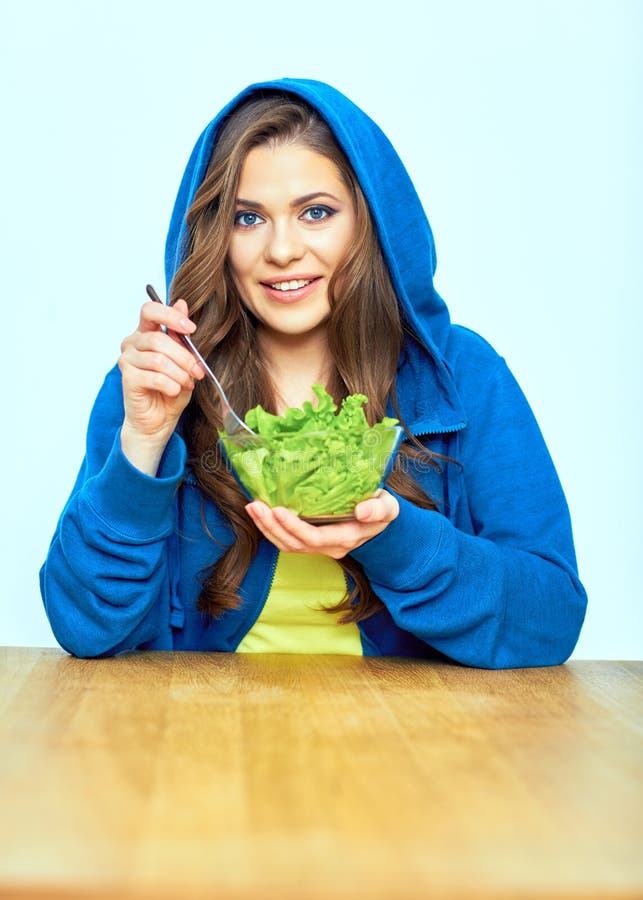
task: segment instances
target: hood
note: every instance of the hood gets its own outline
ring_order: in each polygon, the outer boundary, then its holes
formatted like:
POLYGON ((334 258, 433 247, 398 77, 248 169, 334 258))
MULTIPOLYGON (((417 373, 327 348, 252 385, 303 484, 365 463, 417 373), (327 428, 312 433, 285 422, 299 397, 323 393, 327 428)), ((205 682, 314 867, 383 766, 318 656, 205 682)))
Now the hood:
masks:
POLYGON ((432 284, 436 263, 435 245, 430 225, 409 175, 391 143, 378 126, 360 109, 339 91, 319 81, 287 78, 250 85, 235 97, 205 128, 194 147, 182 179, 172 215, 166 247, 165 263, 168 288, 183 259, 186 231, 185 215, 204 176, 222 121, 243 99, 260 90, 278 90, 299 96, 315 108, 328 124, 351 164, 369 205, 394 286, 405 317, 420 342, 407 341, 398 378, 397 388, 402 414, 416 434, 455 430, 464 424, 464 417, 454 383, 444 357, 450 326, 448 309, 432 284))

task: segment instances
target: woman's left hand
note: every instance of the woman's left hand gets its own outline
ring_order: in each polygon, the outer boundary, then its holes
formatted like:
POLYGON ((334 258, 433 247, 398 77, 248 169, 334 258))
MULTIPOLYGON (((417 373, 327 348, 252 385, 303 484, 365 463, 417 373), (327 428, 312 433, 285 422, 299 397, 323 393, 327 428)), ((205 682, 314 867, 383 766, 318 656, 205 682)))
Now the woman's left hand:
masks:
POLYGON ((314 525, 304 521, 293 512, 284 507, 270 507, 260 501, 250 502, 245 508, 261 533, 281 551, 320 554, 339 559, 383 531, 399 514, 398 499, 383 489, 377 496, 358 503, 354 509, 355 521, 324 525, 314 525))

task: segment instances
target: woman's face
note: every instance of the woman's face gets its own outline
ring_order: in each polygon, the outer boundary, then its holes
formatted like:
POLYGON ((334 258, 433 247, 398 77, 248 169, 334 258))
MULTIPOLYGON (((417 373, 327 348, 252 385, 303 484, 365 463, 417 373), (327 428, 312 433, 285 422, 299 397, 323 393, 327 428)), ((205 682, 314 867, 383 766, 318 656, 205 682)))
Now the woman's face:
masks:
POLYGON ((334 162, 300 144, 256 147, 248 154, 241 170, 237 199, 237 210, 228 255, 229 268, 242 301, 251 310, 267 331, 282 335, 307 335, 323 326, 329 315, 328 285, 331 277, 346 254, 355 233, 356 217, 351 196, 334 162))

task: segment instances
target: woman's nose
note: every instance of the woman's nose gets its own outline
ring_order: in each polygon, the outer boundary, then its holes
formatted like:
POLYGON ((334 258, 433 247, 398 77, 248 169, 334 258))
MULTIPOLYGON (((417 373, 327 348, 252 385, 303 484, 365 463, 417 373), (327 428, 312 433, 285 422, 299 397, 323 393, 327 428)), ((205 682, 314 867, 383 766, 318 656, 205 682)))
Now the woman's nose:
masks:
POLYGON ((305 249, 302 237, 295 223, 284 221, 273 223, 267 241, 265 251, 266 259, 280 266, 284 266, 293 260, 299 259, 304 255, 305 249))

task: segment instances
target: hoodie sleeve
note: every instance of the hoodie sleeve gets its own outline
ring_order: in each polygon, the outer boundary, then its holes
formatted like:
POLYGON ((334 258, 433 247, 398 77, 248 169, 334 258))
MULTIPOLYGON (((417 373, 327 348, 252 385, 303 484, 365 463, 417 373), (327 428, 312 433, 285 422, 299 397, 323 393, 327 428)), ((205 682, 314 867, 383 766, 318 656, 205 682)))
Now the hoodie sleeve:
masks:
POLYGON ((120 449, 120 425, 123 415, 120 374, 116 368, 107 377, 93 408, 88 430, 86 454, 76 484, 59 520, 40 578, 41 593, 53 632, 60 645, 73 655, 87 657, 110 655, 140 646, 167 630, 170 610, 167 545, 175 523, 175 495, 185 467, 185 445, 175 433, 167 446, 156 478, 149 477, 131 465, 120 449))
POLYGON ((462 433, 458 456, 463 483, 460 501, 468 505, 466 519, 471 521, 473 534, 458 529, 448 518, 437 512, 424 510, 399 497, 401 515, 380 534, 353 552, 397 625, 458 662, 478 667, 501 668, 554 665, 566 661, 576 643, 585 614, 586 596, 577 574, 569 512, 559 480, 532 411, 503 359, 494 355, 486 380, 470 366, 470 384, 459 385, 463 402, 470 412, 468 425, 462 433))

